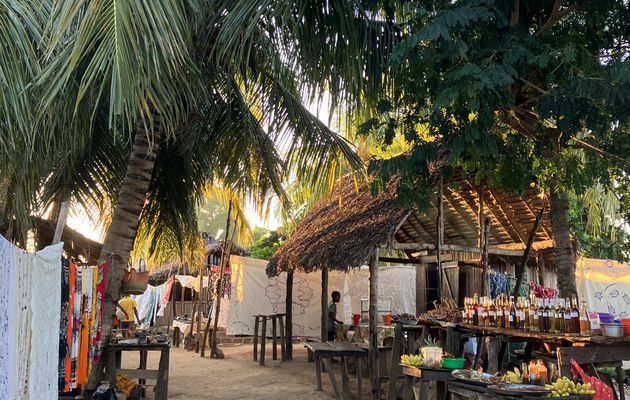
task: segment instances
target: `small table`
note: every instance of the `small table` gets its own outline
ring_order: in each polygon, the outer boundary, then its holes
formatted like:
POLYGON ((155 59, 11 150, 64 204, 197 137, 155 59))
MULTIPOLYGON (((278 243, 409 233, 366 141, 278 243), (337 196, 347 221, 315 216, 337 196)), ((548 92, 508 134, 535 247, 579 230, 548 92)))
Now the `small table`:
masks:
POLYGON ((435 381, 437 385, 437 400, 446 400, 447 396, 446 383, 456 380, 451 376, 452 370, 448 369, 436 369, 420 367, 415 367, 404 365, 402 365, 402 370, 404 377, 403 400, 410 400, 414 397, 412 388, 414 381, 419 380, 420 382, 420 400, 427 400, 429 397, 429 384, 431 381, 435 381))
POLYGON ((264 366, 265 364, 266 341, 267 337, 267 320, 271 320, 272 324, 272 359, 277 361, 277 338, 278 324, 280 333, 281 360, 286 361, 286 346, 285 339, 284 318, 286 314, 272 314, 268 315, 254 315, 255 321, 254 327, 253 348, 253 361, 259 361, 259 365, 264 366), (260 328, 260 357, 258 357, 259 326, 260 328))
POLYGON ((329 376, 337 400, 342 400, 349 397, 347 395, 349 391, 348 385, 349 381, 346 358, 353 357, 356 359, 357 393, 357 399, 362 400, 362 382, 361 369, 362 360, 367 358, 368 352, 352 344, 335 342, 308 342, 304 346, 313 353, 315 359, 317 383, 316 391, 323 391, 321 376, 323 364, 329 376), (342 381, 342 389, 340 390, 332 370, 332 365, 330 361, 331 357, 338 357, 341 359, 342 381))
POLYGON ((159 344, 109 344, 107 347, 107 372, 110 388, 116 388, 116 373, 121 373, 132 379, 138 379, 140 384, 144 384, 147 379, 152 380, 156 380, 155 393, 155 400, 168 400, 168 383, 169 363, 170 347, 168 343, 161 343, 159 344), (140 352, 140 364, 138 369, 121 369, 122 352, 130 352, 135 351, 140 352), (147 370, 147 356, 149 351, 160 351, 159 370, 147 370))

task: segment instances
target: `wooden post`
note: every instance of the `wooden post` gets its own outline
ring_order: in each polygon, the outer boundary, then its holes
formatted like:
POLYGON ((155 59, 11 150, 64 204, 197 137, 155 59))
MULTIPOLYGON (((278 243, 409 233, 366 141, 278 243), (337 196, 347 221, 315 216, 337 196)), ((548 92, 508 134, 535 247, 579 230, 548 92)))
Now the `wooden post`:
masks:
POLYGON ((379 359, 378 348, 377 327, 378 283, 378 248, 373 250, 374 254, 370 257, 369 264, 369 327, 368 331, 369 335, 369 365, 371 384, 372 399, 376 400, 380 399, 380 392, 379 359))
POLYGON ((293 322, 292 324, 293 285, 294 271, 292 270, 287 271, 285 309, 286 317, 286 328, 285 336, 286 342, 285 348, 286 354, 286 360, 292 360, 292 334, 293 322))
POLYGON ((478 190, 479 198, 478 223, 479 223, 478 230, 479 241, 478 242, 478 247, 482 246, 484 242, 484 226, 485 226, 484 222, 485 218, 484 209, 485 187, 485 183, 483 183, 479 191, 478 190))
POLYGON ((229 232, 231 223, 232 202, 230 201, 229 203, 227 216, 226 227, 222 249, 221 262, 216 291, 215 308, 215 314, 212 334, 211 335, 211 357, 214 358, 218 357, 217 345, 217 341, 216 337, 218 328, 218 323, 223 286, 223 277, 225 268, 231 249, 228 245, 229 232))
POLYGON ((442 299, 442 264, 441 260, 443 240, 443 232, 444 228, 443 217, 443 179, 441 175, 440 177, 438 191, 438 199, 437 232, 437 242, 436 246, 437 256, 437 263, 438 285, 438 299, 442 299))
POLYGON ((529 235, 528 240, 526 247, 524 251, 523 257, 516 271, 516 282, 513 293, 513 296, 517 296, 521 285, 523 276, 530 254, 536 235, 536 233, 540 225, 545 208, 546 207, 542 207, 537 216, 531 231, 529 235))
POLYGON ((328 294, 328 270, 326 266, 322 270, 321 295, 321 331, 320 329, 322 343, 328 340, 327 329, 327 324, 328 294))
POLYGON ((62 234, 65 227, 69 212, 69 201, 67 200, 62 202, 60 206, 58 215, 57 222, 53 238, 52 244, 58 244, 61 240, 62 234))
POLYGON ((488 296, 490 290, 488 282, 489 276, 489 267, 488 246, 489 236, 491 221, 490 219, 484 219, 484 224, 482 250, 482 266, 481 293, 482 296, 488 296))
POLYGON ((198 274, 200 279, 198 290, 198 297, 199 297, 197 317, 197 338, 198 338, 195 351, 199 354, 200 348, 200 344, 202 340, 205 341, 206 339, 204 335, 202 338, 202 333, 201 331, 202 325, 204 297, 203 295, 203 281, 205 269, 202 265, 198 274))

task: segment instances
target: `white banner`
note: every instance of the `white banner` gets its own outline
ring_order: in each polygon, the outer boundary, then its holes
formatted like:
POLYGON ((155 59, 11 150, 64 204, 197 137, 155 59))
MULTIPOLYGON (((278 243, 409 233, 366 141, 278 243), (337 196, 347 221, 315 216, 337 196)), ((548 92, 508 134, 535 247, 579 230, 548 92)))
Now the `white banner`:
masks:
MULTIPOLYGON (((232 335, 253 335, 254 314, 285 313, 286 273, 282 273, 278 277, 270 279, 265 274, 266 261, 235 256, 231 256, 232 278, 232 294, 227 322, 227 334, 232 335)), ((294 274, 293 303, 293 332, 295 336, 320 336, 321 271, 309 274, 294 274)), ((392 314, 405 313, 415 314, 415 266, 402 266, 400 267, 384 267, 379 270, 379 300, 391 305, 392 314)), ((350 324, 352 315, 361 311, 361 299, 368 299, 368 269, 359 269, 348 273, 334 272, 329 273, 328 295, 336 290, 342 294, 338 310, 338 319, 350 324)))
POLYGON ((577 288, 579 293, 586 301, 589 311, 604 312, 614 314, 618 318, 630 318, 630 263, 619 263, 614 261, 583 258, 578 260, 576 274, 577 288))

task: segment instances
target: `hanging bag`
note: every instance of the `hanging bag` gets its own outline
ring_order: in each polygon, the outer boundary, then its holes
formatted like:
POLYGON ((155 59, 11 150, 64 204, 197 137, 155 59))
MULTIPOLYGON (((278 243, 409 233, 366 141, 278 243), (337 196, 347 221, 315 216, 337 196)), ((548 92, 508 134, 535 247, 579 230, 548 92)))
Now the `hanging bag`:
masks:
POLYGON ((130 294, 140 295, 144 293, 148 286, 149 277, 150 275, 148 271, 146 271, 146 262, 142 257, 139 262, 138 271, 130 265, 125 273, 123 284, 123 293, 130 294))
POLYGON ((613 389, 611 388, 598 378, 589 376, 578 364, 574 359, 571 359, 570 363, 573 380, 576 381, 578 376, 581 377, 584 383, 590 383, 592 388, 596 392, 593 396, 592 400, 613 400, 613 389))

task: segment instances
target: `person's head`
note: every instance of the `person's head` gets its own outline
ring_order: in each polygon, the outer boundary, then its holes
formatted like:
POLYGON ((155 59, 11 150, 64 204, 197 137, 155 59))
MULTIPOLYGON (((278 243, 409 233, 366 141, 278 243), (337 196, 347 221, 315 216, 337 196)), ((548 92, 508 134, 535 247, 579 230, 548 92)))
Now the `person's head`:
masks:
POLYGON ((341 296, 339 291, 333 291, 331 297, 333 302, 338 303, 340 300, 341 296))

